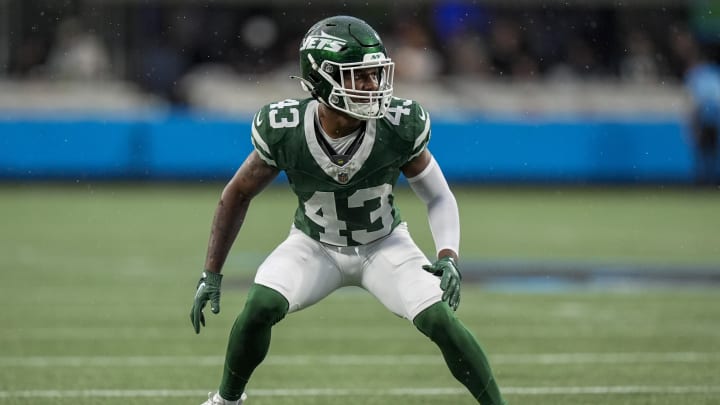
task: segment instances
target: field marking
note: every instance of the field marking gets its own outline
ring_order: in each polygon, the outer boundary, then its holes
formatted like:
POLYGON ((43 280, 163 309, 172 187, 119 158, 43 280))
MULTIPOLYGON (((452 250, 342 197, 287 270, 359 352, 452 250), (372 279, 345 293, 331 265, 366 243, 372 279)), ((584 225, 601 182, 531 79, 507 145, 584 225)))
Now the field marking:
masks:
MULTIPOLYGON (((620 395, 643 394, 720 394, 720 387, 714 386, 590 386, 582 387, 578 386, 560 387, 503 387, 503 393, 507 395, 528 396, 573 395, 620 395)), ((464 388, 437 387, 433 388, 387 388, 383 389, 363 388, 356 389, 334 388, 274 389, 260 389, 248 390, 248 396, 267 397, 330 397, 353 396, 429 396, 452 395, 468 395, 464 388)), ((0 399, 7 398, 104 398, 115 397, 128 398, 151 397, 204 397, 208 391, 202 390, 173 390, 169 389, 155 390, 109 390, 90 389, 86 390, 44 390, 0 391, 0 399)))
MULTIPOLYGON (((720 362, 720 352, 632 352, 630 353, 557 353, 535 354, 497 354, 489 356, 493 364, 561 365, 574 364, 598 364, 665 363, 709 363, 720 362)), ((0 367, 156 367, 179 366, 217 366, 223 364, 223 356, 26 356, 8 356, 0 358, 0 367)), ((279 366, 333 365, 354 366, 423 365, 444 364, 440 355, 350 355, 270 355, 263 364, 279 366)))

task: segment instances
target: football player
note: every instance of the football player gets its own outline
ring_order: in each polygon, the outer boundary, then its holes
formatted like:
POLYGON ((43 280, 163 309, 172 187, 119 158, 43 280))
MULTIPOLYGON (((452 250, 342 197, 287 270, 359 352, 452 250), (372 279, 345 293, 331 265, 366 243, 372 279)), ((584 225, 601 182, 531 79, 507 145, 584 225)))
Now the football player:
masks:
POLYGON ((289 235, 260 265, 243 308, 230 333, 220 391, 210 395, 205 405, 241 404, 246 400, 245 389, 253 372, 268 352, 272 327, 289 313, 311 306, 342 286, 359 286, 373 295, 390 311, 413 322, 418 330, 438 345, 451 372, 482 405, 497 405, 505 403, 481 346, 454 314, 459 304, 461 276, 457 266, 460 234, 457 203, 438 165, 427 148, 430 135, 430 115, 415 101, 393 97, 393 64, 375 30, 358 18, 338 16, 321 20, 309 29, 300 46, 301 84, 313 97, 300 100, 288 99, 264 106, 253 118, 252 135, 253 150, 223 190, 213 221, 204 269, 197 288, 190 317, 197 334, 205 323, 203 309, 209 300, 212 313, 220 312, 221 269, 246 215, 251 200, 284 170, 299 203, 289 235), (430 226, 438 257, 432 264, 414 242, 394 203, 393 189, 401 173, 407 178, 412 189, 427 206, 430 226))

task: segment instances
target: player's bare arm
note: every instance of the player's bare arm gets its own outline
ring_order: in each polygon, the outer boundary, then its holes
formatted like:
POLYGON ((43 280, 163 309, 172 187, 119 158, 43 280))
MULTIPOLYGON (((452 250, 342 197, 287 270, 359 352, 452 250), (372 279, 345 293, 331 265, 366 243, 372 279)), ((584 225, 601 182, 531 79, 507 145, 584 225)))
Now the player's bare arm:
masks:
POLYGON ((264 162, 258 155, 256 151, 252 151, 233 177, 224 188, 213 219, 204 270, 212 272, 220 272, 230 249, 243 223, 251 200, 276 178, 278 170, 264 162))
POLYGON ((401 169, 406 178, 412 178, 420 174, 424 170, 426 169, 432 158, 432 156, 429 151, 425 149, 416 157, 404 165, 401 169))
POLYGON ((198 284, 190 315, 190 318, 196 333, 200 333, 200 327, 205 325, 205 318, 203 310, 209 300, 212 312, 216 314, 220 312, 220 294, 222 278, 220 272, 230 249, 243 223, 250 201, 272 181, 278 175, 278 170, 267 164, 253 150, 224 189, 214 215, 207 252, 204 270, 198 284))

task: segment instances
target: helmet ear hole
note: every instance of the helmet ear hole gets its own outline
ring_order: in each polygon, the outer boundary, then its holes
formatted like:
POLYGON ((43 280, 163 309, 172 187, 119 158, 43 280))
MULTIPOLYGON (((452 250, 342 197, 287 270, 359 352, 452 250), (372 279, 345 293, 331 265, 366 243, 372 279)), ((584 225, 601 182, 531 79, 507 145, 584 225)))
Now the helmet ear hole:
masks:
POLYGON ((319 74, 315 72, 311 72, 308 76, 309 81, 314 85, 318 85, 322 83, 322 79, 320 75, 319 74))
POLYGON ((317 98, 321 96, 318 91, 318 89, 322 84, 322 80, 321 76, 317 73, 316 72, 312 72, 307 76, 308 81, 312 84, 313 88, 311 90, 311 94, 313 98, 317 98))

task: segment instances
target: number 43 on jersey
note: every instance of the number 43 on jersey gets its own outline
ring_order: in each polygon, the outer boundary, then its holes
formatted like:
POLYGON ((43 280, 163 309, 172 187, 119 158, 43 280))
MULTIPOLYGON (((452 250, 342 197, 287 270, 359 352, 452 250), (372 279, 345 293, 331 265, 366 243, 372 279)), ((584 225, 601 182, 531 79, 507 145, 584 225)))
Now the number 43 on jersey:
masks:
POLYGON ((370 231, 366 229, 354 230, 350 231, 350 237, 355 243, 363 244, 371 242, 389 234, 392 229, 393 221, 392 208, 389 202, 390 194, 393 188, 388 183, 373 187, 358 189, 347 198, 347 208, 353 208, 357 210, 344 210, 344 212, 356 212, 360 215, 364 215, 366 219, 338 218, 337 204, 342 200, 337 200, 334 192, 316 192, 304 204, 306 217, 323 229, 320 233, 320 241, 329 244, 343 246, 349 245, 348 237, 341 235, 341 231, 348 231, 347 221, 351 220, 355 223, 366 223, 375 224, 379 221, 380 229, 370 231), (365 207, 378 205, 366 203, 379 200, 379 207, 373 210, 365 207))

